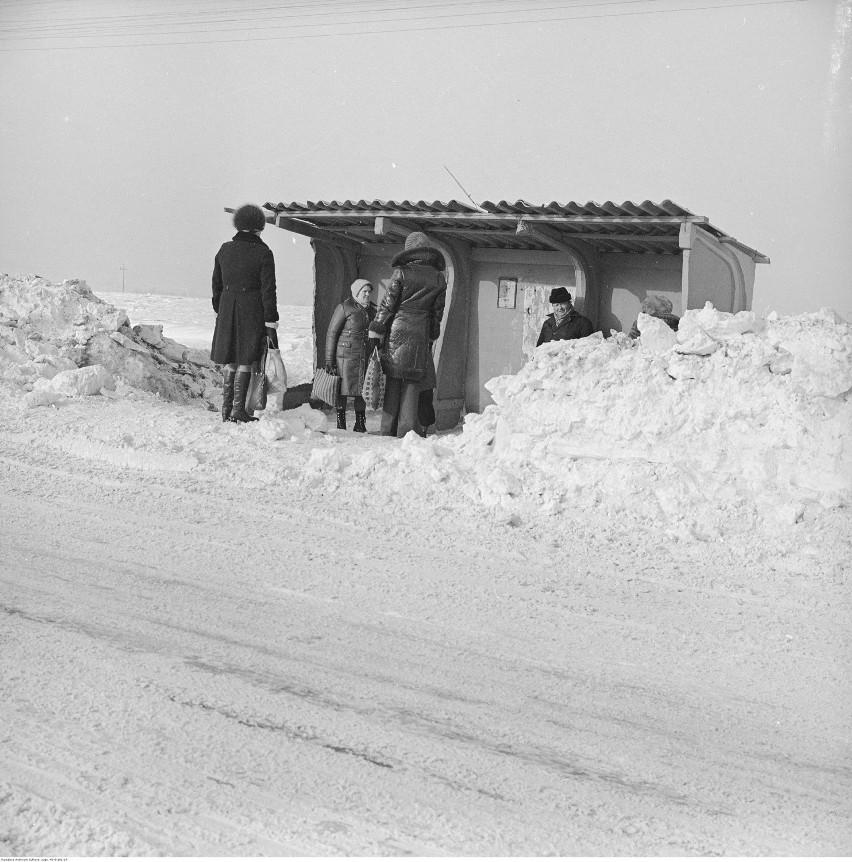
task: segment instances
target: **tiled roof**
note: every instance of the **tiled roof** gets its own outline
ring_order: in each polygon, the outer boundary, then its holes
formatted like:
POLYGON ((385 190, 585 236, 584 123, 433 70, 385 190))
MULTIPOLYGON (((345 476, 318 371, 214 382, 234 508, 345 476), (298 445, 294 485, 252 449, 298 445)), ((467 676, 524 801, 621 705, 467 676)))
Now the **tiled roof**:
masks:
POLYGON ((600 205, 591 201, 581 205, 573 201, 563 205, 554 201, 547 205, 536 206, 520 200, 513 203, 502 201, 496 204, 486 201, 481 205, 482 209, 492 212, 502 212, 520 215, 525 214, 564 216, 615 217, 658 217, 662 216, 693 217, 693 213, 668 200, 658 204, 648 201, 638 204, 628 201, 619 205, 609 201, 600 205))
POLYGON ((692 222, 750 255, 758 262, 768 262, 768 258, 737 241, 709 223, 707 218, 699 216, 669 200, 660 202, 578 203, 535 205, 522 201, 494 203, 487 201, 477 206, 456 201, 368 201, 362 200, 277 203, 266 202, 264 208, 276 214, 274 219, 281 227, 313 237, 355 243, 398 243, 410 230, 421 230, 437 235, 461 239, 476 247, 519 249, 555 249, 561 243, 580 239, 603 252, 676 254, 680 252, 679 237, 681 224, 692 222))
POLYGON ((425 213, 450 213, 477 212, 478 209, 454 200, 448 202, 434 201, 430 203, 424 201, 412 202, 407 200, 400 202, 375 200, 368 202, 362 199, 358 201, 347 200, 342 202, 334 201, 307 202, 302 204, 296 202, 272 204, 267 202, 263 208, 278 211, 286 211, 294 215, 298 213, 311 212, 361 212, 368 214, 384 211, 392 211, 402 213, 420 212, 425 213))

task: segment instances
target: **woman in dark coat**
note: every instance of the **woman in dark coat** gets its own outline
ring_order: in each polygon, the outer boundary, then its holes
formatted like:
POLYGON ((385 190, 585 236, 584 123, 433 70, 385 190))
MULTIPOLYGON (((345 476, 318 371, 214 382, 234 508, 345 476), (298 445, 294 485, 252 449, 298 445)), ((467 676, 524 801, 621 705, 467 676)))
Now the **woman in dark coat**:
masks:
POLYGON ((366 432, 366 405, 362 395, 362 391, 368 358, 367 332, 376 314, 376 307, 370 300, 373 290, 372 284, 365 279, 355 279, 350 288, 352 296, 336 307, 328 327, 326 343, 326 371, 341 375, 341 387, 337 403, 337 428, 345 431, 347 397, 353 396, 355 415, 354 432, 366 432))
POLYGON ((251 365, 261 358, 265 337, 269 337, 276 348, 278 318, 274 259, 272 252, 259 236, 266 223, 262 209, 247 203, 235 212, 233 222, 238 232, 231 240, 223 244, 216 256, 212 281, 212 304, 217 315, 210 360, 224 367, 222 421, 246 422, 255 420, 244 409, 251 373, 251 365))
POLYGON ((423 382, 430 369, 432 344, 439 337, 447 286, 444 274, 445 262, 442 252, 433 247, 425 233, 413 232, 406 238, 404 250, 391 261, 395 268, 389 288, 381 303, 370 329, 370 339, 383 339, 382 366, 387 378, 381 424, 381 434, 403 437, 410 430, 420 431, 418 419, 418 401, 423 382))

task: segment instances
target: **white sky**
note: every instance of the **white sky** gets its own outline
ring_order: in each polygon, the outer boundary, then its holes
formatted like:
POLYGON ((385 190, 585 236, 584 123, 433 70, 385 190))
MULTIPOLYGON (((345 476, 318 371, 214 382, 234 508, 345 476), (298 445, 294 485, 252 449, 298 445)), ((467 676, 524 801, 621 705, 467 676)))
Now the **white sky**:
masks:
MULTIPOLYGON (((852 317, 852 185, 849 166, 852 137, 852 1, 814 0, 738 3, 733 0, 490 0, 430 4, 423 0, 176 2, 0 1, 0 272, 40 274, 52 280, 84 277, 95 290, 120 290, 124 264, 127 290, 203 295, 209 291, 213 254, 233 232, 224 207, 250 202, 363 199, 465 199, 442 165, 448 166, 477 201, 522 198, 533 203, 672 199, 772 258, 757 270, 754 309, 795 313, 829 305, 852 317), (46 38, 45 24, 102 28, 106 14, 115 19, 105 35, 46 38), (144 37, 129 34, 131 14, 160 27, 144 37), (210 29, 200 23, 212 11, 227 13, 230 22, 210 29), (164 25, 168 16, 190 10, 194 25, 164 25), (246 23, 261 16, 277 16, 263 25, 246 23)), ((282 305, 309 302, 313 259, 307 240, 269 227, 263 236, 275 251, 282 305)))

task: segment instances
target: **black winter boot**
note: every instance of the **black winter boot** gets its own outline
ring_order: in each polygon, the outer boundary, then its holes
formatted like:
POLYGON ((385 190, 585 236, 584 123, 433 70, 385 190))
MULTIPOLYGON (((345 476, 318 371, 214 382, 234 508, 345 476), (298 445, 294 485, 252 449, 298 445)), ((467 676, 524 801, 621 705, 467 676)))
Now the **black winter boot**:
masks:
POLYGON ((234 378, 234 384, 233 405, 230 417, 230 421, 238 423, 243 423, 253 421, 259 421, 254 417, 250 416, 245 409, 245 404, 251 377, 251 371, 236 371, 234 378))
POLYGON ((360 432, 362 433, 367 431, 365 421, 365 411, 355 411, 355 424, 353 430, 356 432, 360 432))
POLYGON ((346 409, 337 409, 336 413, 337 419, 337 429, 346 430, 346 409))
POLYGON ((226 368, 223 373, 223 380, 222 417, 222 421, 226 422, 230 420, 233 405, 234 393, 234 381, 235 371, 226 368))

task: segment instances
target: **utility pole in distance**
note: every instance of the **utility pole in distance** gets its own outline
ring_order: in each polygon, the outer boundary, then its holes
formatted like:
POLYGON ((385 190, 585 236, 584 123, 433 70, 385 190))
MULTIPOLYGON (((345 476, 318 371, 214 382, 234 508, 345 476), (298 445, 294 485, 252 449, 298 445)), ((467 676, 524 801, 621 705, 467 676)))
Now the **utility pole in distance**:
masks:
POLYGON ((119 267, 122 273, 122 292, 125 292, 125 278, 126 266, 122 265, 119 267))

